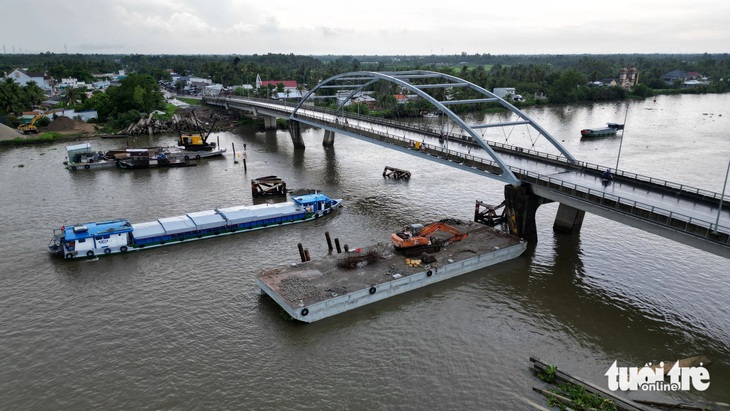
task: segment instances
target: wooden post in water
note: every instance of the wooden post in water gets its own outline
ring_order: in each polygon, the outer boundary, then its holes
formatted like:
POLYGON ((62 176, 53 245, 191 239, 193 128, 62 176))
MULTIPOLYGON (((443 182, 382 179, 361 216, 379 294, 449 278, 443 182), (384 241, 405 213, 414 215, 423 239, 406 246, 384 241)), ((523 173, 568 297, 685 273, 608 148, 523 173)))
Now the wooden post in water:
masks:
POLYGON ((243 159, 244 171, 245 172, 247 171, 246 160, 246 144, 244 143, 243 159))
POLYGON ((337 238, 335 238, 335 242, 336 250, 338 254, 341 253, 341 249, 339 239, 337 238))
POLYGON ((332 251, 333 249, 333 248, 329 232, 325 232, 325 235, 329 251, 332 251))
POLYGON ((237 161, 236 156, 235 145, 232 141, 232 148, 234 160, 234 164, 236 164, 238 163, 238 159, 237 161))
POLYGON ((301 243, 298 243, 298 248, 300 256, 302 262, 306 262, 305 252, 301 243))
POLYGON ((308 251, 308 249, 304 249, 304 253, 306 260, 306 261, 310 261, 309 249, 308 251))

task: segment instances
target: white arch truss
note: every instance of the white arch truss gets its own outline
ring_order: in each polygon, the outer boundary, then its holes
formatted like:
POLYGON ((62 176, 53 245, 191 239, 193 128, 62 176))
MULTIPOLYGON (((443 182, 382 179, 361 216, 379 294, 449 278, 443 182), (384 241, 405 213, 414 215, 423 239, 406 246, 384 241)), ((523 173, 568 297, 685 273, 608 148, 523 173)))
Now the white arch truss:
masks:
POLYGON ((501 178, 513 184, 519 185, 519 181, 501 158, 475 130, 480 128, 526 126, 534 129, 549 142, 570 162, 577 163, 576 159, 547 131, 519 109, 500 97, 475 84, 452 75, 430 71, 416 70, 414 71, 386 72, 373 72, 365 71, 345 73, 333 76, 321 82, 309 91, 297 105, 293 111, 290 118, 296 122, 297 112, 308 99, 316 97, 316 90, 330 88, 341 89, 351 89, 350 93, 338 107, 339 110, 350 100, 364 89, 379 81, 387 81, 406 89, 427 101, 457 125, 473 139, 492 159, 502 171, 501 178), (469 125, 457 114, 447 106, 475 104, 480 103, 497 103, 517 116, 519 120, 495 123, 469 125), (422 90, 427 89, 452 89, 458 87, 467 88, 479 94, 479 98, 460 100, 446 100, 440 101, 422 90))

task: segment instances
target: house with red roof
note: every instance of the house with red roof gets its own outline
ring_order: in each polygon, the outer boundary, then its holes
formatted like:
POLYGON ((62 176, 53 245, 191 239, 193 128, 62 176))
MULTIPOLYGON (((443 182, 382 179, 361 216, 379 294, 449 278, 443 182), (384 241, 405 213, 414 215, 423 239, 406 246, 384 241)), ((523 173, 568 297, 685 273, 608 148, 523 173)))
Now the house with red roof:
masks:
POLYGON ((299 90, 299 84, 294 80, 271 80, 263 81, 257 74, 255 86, 257 89, 262 88, 268 88, 270 84, 275 90, 279 89, 279 84, 283 85, 283 91, 276 91, 275 92, 274 98, 281 99, 301 99, 303 96, 299 90))

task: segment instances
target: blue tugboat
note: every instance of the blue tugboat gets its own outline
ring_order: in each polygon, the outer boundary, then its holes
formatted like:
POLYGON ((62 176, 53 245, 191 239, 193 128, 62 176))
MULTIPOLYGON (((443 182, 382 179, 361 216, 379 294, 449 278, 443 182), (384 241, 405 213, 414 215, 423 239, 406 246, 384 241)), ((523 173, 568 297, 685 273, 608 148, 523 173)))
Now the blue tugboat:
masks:
POLYGON ((49 250, 68 259, 113 254, 214 237, 239 233, 314 220, 330 213, 340 207, 342 199, 332 199, 321 193, 294 196, 290 202, 247 206, 236 206, 190 213, 180 216, 161 218, 154 221, 139 223, 131 223, 126 219, 84 223, 54 229, 54 234, 49 245, 49 250))

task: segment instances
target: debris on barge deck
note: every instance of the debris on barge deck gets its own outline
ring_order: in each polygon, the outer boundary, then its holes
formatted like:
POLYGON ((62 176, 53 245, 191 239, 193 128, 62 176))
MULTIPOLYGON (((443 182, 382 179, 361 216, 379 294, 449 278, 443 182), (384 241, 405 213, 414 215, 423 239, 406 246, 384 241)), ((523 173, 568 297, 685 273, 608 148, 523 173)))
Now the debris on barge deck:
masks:
POLYGON ((408 258, 395 250, 392 244, 383 242, 364 248, 358 248, 342 254, 332 254, 321 259, 265 270, 257 275, 256 283, 263 295, 268 295, 275 301, 294 319, 309 323, 438 282, 518 257, 526 250, 527 243, 517 237, 474 222, 462 222, 459 229, 468 233, 468 238, 442 248, 437 252, 426 254, 419 259, 408 258))

